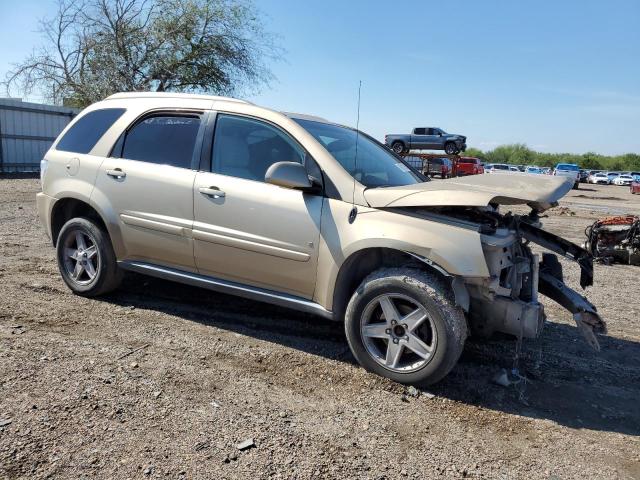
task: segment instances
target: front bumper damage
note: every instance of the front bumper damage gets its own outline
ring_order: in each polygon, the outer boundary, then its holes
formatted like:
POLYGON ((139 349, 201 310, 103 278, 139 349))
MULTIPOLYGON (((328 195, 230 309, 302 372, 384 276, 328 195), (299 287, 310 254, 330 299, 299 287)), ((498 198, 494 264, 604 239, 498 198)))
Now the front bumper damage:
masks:
POLYGON ((544 309, 538 300, 538 293, 547 296, 571 312, 580 332, 594 349, 599 350, 599 344, 595 334, 606 334, 606 324, 597 312, 596 307, 584 297, 564 284, 562 269, 556 254, 577 262, 581 270, 580 285, 585 288, 593 283, 593 257, 586 250, 564 239, 539 228, 535 217, 505 216, 503 225, 490 235, 483 235, 483 247, 491 278, 482 280, 464 279, 470 298, 468 314, 471 327, 475 333, 487 336, 497 331, 523 338, 536 338, 543 328, 545 317, 544 309), (554 253, 544 253, 541 262, 538 255, 533 253, 529 247, 531 241, 554 253))

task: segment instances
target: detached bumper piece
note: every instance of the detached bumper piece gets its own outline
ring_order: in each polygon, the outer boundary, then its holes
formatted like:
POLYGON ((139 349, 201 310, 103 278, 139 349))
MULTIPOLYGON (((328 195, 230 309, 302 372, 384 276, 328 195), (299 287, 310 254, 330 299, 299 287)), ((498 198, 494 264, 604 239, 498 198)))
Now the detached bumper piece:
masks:
POLYGON ((589 302, 586 298, 570 288, 541 265, 539 280, 539 292, 544 295, 550 298, 572 313, 578 328, 591 347, 598 351, 600 350, 599 343, 595 334, 607 334, 607 329, 606 324, 602 318, 598 314, 595 306, 589 302))
MULTIPOLYGON (((545 253, 539 267, 538 292, 548 297, 572 313, 577 326, 589 345, 597 351, 601 350, 595 334, 607 334, 606 322, 599 315, 595 306, 589 302, 586 298, 564 284, 562 267, 555 254, 545 253)), ((593 268, 591 255, 579 247, 560 238, 564 244, 571 245, 572 256, 577 259, 582 259, 579 263, 582 269, 581 284, 583 277, 587 277, 590 285, 592 284, 593 274, 593 268)), ((545 232, 548 241, 553 235, 545 232)))

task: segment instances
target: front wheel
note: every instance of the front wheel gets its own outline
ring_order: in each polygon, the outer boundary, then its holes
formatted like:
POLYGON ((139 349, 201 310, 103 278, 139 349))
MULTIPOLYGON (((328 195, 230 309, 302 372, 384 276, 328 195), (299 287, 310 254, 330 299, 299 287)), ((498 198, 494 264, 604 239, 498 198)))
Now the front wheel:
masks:
POLYGON ((65 223, 60 232, 56 245, 58 266, 62 277, 69 288, 76 294, 91 297, 107 293, 117 287, 121 281, 122 273, 118 268, 115 254, 108 235, 96 222, 87 218, 73 218, 65 223))
POLYGON ((404 268, 383 268, 374 272, 363 281, 350 300, 345 316, 345 329, 348 342, 355 357, 362 366, 369 371, 404 384, 429 385, 441 380, 456 364, 462 352, 467 334, 467 324, 462 310, 456 306, 450 288, 436 276, 420 270, 404 268))
POLYGON ((445 152, 450 155, 454 155, 458 153, 460 151, 457 145, 453 142, 447 142, 445 145, 445 152))
POLYGON ((401 154, 405 151, 405 147, 403 143, 398 141, 392 144, 392 150, 397 154, 401 154))

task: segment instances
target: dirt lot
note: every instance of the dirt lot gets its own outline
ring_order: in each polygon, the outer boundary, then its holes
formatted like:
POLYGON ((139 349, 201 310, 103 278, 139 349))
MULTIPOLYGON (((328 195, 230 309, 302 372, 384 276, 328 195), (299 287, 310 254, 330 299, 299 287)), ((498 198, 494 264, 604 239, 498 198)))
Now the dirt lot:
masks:
MULTIPOLYGON (((601 338, 602 352, 592 351, 577 332, 569 314, 546 301, 549 323, 540 339, 525 342, 520 367, 528 382, 506 388, 491 383, 499 369, 512 367, 515 341, 502 338, 488 342, 469 341, 459 365, 442 383, 413 397, 405 388, 367 373, 353 363, 340 325, 282 309, 135 275, 128 276, 122 290, 94 301, 71 295, 59 277, 52 248, 36 218, 34 196, 39 182, 31 179, 0 179, 0 426, 0 478, 460 478, 640 478, 640 267, 596 265, 595 285, 587 293, 609 324, 609 336, 601 338), (239 452, 235 445, 248 438, 255 438, 255 448, 239 452)), ((624 187, 584 185, 544 219, 547 229, 581 242, 585 226, 606 212, 640 212, 640 196, 632 197, 624 187)), ((570 285, 577 288, 578 270, 567 263, 565 269, 570 285)))

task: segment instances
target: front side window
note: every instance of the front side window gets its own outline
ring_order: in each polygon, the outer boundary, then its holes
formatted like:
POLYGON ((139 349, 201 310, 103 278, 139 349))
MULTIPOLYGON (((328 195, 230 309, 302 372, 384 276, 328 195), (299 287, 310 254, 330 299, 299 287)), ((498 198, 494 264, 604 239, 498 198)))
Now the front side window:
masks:
POLYGON ((196 140, 201 121, 198 115, 155 115, 146 118, 133 126, 126 134, 122 151, 122 158, 147 162, 157 164, 161 164, 184 168, 191 168, 192 158, 196 144, 196 140))
POLYGON ((246 179, 263 182, 268 168, 274 163, 284 161, 304 164, 305 151, 280 129, 265 122, 248 118, 223 114, 219 114, 216 120, 212 156, 212 172, 246 179))
POLYGON ((84 115, 73 124, 56 145, 56 150, 64 151, 82 154, 86 154, 90 152, 98 141, 104 134, 126 110, 122 108, 106 108, 92 111, 84 115))
POLYGON ((387 186, 397 186, 420 183, 424 180, 404 162, 394 155, 386 148, 368 136, 362 133, 358 134, 355 130, 337 125, 295 118, 293 119, 312 135, 341 165, 345 170, 364 186, 373 188, 387 186))

